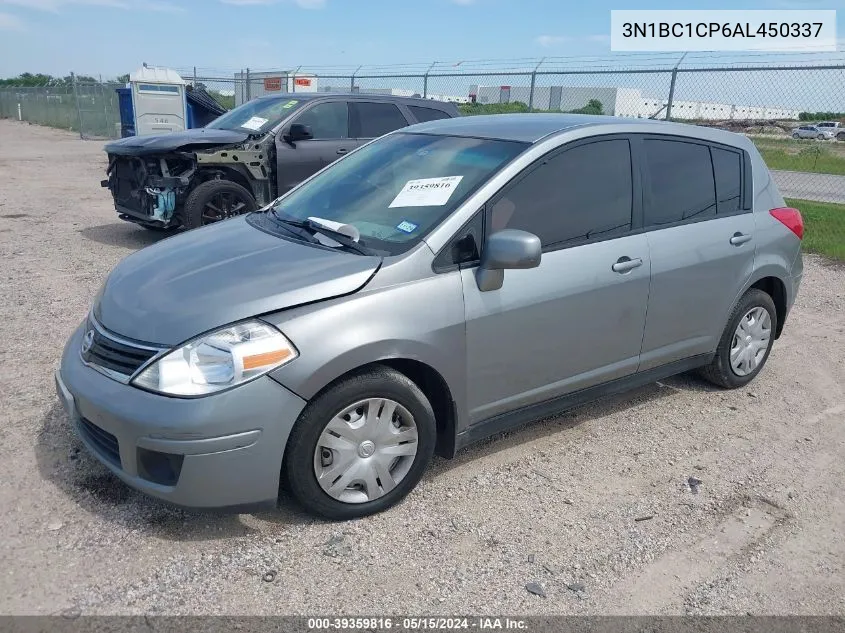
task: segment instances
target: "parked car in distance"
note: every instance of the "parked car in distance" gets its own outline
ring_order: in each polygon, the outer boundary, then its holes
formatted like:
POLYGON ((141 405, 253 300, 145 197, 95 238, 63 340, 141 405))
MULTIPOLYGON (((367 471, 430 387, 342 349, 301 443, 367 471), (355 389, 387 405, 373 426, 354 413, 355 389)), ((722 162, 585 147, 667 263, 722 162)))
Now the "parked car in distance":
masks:
POLYGON ((116 210, 121 218, 154 230, 164 230, 182 227, 191 229, 254 210, 267 204, 330 163, 369 140, 414 123, 461 116, 455 104, 425 99, 363 94, 291 93, 256 98, 226 113, 203 128, 162 135, 125 138, 108 144, 104 148, 108 155, 107 179, 100 183, 112 193, 116 210))
POLYGON ((845 127, 841 121, 825 121, 817 124, 818 127, 824 130, 832 132, 835 136, 836 140, 845 141, 845 127))
POLYGON ((835 133, 833 128, 826 128, 815 125, 803 125, 794 129, 792 135, 793 139, 810 139, 827 140, 835 138, 835 133))
POLYGON ((104 465, 130 486, 180 505, 218 507, 276 501, 281 481, 310 512, 337 519, 360 517, 392 507, 418 483, 434 452, 449 458, 472 442, 589 401, 694 369, 721 388, 741 388, 759 374, 781 332, 802 280, 802 214, 786 205, 751 140, 725 131, 667 122, 558 114, 515 114, 437 120, 390 133, 358 149, 287 193, 267 209, 176 236, 129 255, 109 274, 88 315, 68 341, 56 378, 57 390, 83 443, 104 465))

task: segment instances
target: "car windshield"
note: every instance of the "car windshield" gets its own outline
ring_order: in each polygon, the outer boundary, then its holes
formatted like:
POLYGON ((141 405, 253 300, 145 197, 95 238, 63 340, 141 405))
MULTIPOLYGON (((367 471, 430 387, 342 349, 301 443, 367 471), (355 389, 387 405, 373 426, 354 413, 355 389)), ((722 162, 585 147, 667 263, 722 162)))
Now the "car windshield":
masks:
POLYGON ((240 131, 248 133, 262 133, 267 131, 302 105, 302 101, 286 96, 281 97, 257 99, 244 104, 219 117, 207 125, 206 128, 240 131))
POLYGON ((271 209, 280 220, 303 221, 313 217, 354 226, 360 235, 359 243, 368 248, 393 254, 404 252, 420 240, 502 167, 526 148, 529 144, 507 141, 407 133, 394 133, 377 140, 336 163, 276 203, 271 209))

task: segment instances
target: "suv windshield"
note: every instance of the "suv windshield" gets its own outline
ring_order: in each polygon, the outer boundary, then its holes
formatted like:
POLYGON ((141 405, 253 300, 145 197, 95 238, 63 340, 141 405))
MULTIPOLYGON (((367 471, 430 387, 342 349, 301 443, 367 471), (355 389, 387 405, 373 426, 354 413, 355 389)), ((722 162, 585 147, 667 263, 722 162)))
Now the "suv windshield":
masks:
POLYGON ((420 240, 504 165, 524 150, 528 144, 518 142, 408 133, 394 133, 373 142, 338 162, 276 203, 271 210, 282 220, 305 220, 314 217, 354 226, 360 234, 360 244, 371 249, 397 254, 405 251, 420 240))
POLYGON ((284 97, 262 98, 251 101, 240 106, 221 116, 210 123, 206 127, 212 129, 222 129, 238 131, 249 133, 263 133, 271 128, 302 105, 302 101, 285 96, 284 97))

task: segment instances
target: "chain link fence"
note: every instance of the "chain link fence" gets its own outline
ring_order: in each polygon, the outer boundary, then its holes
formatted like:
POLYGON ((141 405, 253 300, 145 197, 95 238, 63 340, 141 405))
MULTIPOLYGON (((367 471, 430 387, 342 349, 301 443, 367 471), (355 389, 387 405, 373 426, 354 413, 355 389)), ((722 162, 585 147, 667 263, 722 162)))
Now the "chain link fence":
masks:
POLYGON ((83 138, 118 138, 120 134, 120 121, 117 90, 122 85, 107 83, 75 83, 68 85, 41 87, 0 87, 0 117, 15 119, 76 132, 83 138))
MULTIPOLYGON (((809 249, 845 258, 845 60, 793 55, 789 63, 682 65, 680 60, 638 58, 625 69, 612 68, 590 59, 501 61, 450 64, 436 63, 421 67, 352 67, 345 69, 242 70, 233 72, 193 68, 177 70, 192 87, 202 88, 227 110, 260 96, 285 93, 352 92, 362 94, 407 96, 456 102, 464 115, 541 111, 613 115, 622 117, 667 119, 726 129, 749 136, 764 156, 784 197, 801 209, 811 226, 805 244, 809 249)), ((40 88, 0 87, 0 116, 78 131, 83 138, 117 138, 121 133, 116 83, 78 84, 40 88)))

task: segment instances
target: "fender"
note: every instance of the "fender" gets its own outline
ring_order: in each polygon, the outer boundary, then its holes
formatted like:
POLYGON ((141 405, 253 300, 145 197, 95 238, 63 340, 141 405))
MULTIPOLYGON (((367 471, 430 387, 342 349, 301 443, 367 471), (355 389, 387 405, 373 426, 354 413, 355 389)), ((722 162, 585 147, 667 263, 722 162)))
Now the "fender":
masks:
POLYGON ((305 400, 311 400, 330 383, 356 369, 380 361, 405 359, 418 362, 437 372, 449 386, 456 410, 456 427, 460 430, 466 419, 466 363, 463 295, 460 277, 456 274, 443 274, 407 283, 360 291, 354 294, 262 317, 280 329, 299 350, 300 357, 270 373, 272 378, 305 400), (430 301, 435 297, 437 305, 433 306, 430 301))

